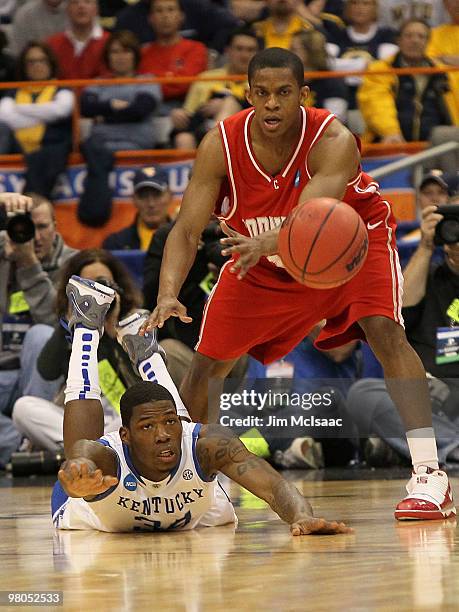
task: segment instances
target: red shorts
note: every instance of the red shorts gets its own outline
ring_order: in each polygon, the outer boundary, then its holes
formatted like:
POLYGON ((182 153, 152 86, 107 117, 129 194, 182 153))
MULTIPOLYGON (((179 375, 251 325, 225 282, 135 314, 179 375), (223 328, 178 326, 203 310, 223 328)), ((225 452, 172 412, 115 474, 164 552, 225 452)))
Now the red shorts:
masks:
POLYGON ((371 316, 385 316, 403 325, 401 313, 403 280, 395 240, 395 222, 388 203, 376 197, 357 210, 365 222, 377 226, 368 230, 369 248, 366 260, 361 270, 348 282, 340 287, 329 289, 314 289, 303 286, 295 281, 282 269, 260 265, 255 266, 243 280, 237 280, 236 274, 230 273, 231 261, 224 266, 205 307, 199 339, 196 348, 198 352, 217 360, 230 360, 247 353, 263 363, 269 363, 286 355, 302 340, 319 321, 326 319, 326 324, 315 343, 319 349, 335 348, 355 339, 366 339, 358 323, 361 318, 371 316))

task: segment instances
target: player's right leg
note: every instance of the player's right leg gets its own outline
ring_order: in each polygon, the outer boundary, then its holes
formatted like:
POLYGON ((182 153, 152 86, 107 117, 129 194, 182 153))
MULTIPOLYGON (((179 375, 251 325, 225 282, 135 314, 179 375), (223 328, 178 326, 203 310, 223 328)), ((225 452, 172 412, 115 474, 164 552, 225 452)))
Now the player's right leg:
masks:
POLYGON ((96 440, 104 434, 104 416, 100 398, 97 352, 106 314, 115 296, 114 290, 99 283, 72 275, 67 286, 70 314, 68 324, 69 329, 72 334, 72 346, 65 395, 64 430, 64 449, 67 454, 76 441, 82 439, 96 440))

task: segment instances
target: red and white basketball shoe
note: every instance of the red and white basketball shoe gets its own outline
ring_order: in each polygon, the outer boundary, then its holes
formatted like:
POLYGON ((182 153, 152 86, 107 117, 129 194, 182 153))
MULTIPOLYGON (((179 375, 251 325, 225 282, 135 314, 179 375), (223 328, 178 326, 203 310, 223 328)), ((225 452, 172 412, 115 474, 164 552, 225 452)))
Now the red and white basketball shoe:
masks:
POLYGON ((435 470, 426 466, 420 466, 419 471, 413 474, 406 487, 408 494, 397 506, 394 514, 396 519, 401 520, 432 520, 445 519, 456 514, 451 487, 446 473, 441 470, 435 470))

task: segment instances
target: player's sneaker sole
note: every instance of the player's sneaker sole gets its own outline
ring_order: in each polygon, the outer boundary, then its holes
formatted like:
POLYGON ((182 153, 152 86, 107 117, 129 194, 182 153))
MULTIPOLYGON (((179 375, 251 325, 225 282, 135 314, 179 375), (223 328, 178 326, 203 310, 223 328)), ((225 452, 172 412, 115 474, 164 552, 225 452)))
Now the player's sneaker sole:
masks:
POLYGON ((140 327, 148 320, 150 313, 146 310, 137 310, 137 311, 120 321, 116 328, 117 336, 117 340, 128 354, 132 363, 135 367, 155 353, 159 353, 162 357, 166 362, 166 353, 159 344, 157 340, 157 332, 156 328, 142 336, 138 334, 140 327))
POLYGON ((68 323, 68 327, 71 331, 78 326, 96 330, 97 329, 102 336, 105 317, 115 296, 115 291, 111 288, 94 281, 74 275, 69 279, 66 289, 66 293, 68 297, 71 310, 71 314, 68 323))

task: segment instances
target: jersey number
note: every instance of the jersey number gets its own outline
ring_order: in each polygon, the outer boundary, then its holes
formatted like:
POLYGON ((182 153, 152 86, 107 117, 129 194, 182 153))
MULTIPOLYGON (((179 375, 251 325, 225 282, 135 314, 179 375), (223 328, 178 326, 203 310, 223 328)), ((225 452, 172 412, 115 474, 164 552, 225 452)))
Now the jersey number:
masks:
POLYGON ((133 531, 166 531, 176 529, 181 529, 185 527, 191 520, 191 513, 189 510, 184 516, 178 519, 173 523, 167 527, 163 528, 161 526, 161 521, 151 520, 143 516, 136 516, 134 520, 141 522, 142 524, 134 527, 133 531))

